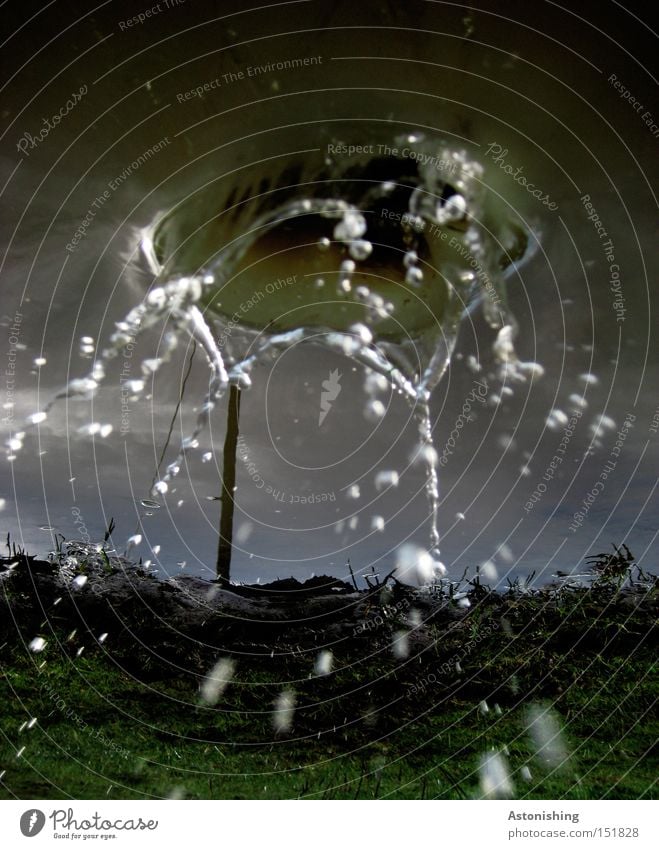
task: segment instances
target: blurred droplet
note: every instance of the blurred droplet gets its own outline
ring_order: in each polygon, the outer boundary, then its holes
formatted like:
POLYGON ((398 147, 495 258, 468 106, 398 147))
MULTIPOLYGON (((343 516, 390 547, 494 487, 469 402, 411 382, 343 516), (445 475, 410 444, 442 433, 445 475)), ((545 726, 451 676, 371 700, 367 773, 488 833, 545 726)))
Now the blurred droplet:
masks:
POLYGON ((427 550, 413 543, 405 543, 396 551, 394 577, 401 582, 415 586, 421 586, 432 583, 435 577, 435 562, 427 550))
POLYGON ((479 768, 480 785, 482 796, 487 799, 508 799, 514 796, 514 788, 510 777, 507 763, 503 755, 497 752, 488 752, 481 757, 479 768))
POLYGON ((331 672, 333 665, 333 655, 331 651, 327 650, 323 650, 317 656, 314 667, 314 671, 317 676, 323 676, 327 675, 331 672))
POLYGON ((535 754, 539 761, 549 768, 558 768, 564 765, 569 757, 557 715, 551 708, 540 705, 534 705, 529 708, 526 717, 526 726, 535 748, 535 754))
POLYGON ((390 487, 396 487, 399 482, 399 477, 398 472, 391 470, 384 470, 377 473, 375 477, 375 486, 376 490, 381 491, 390 487))
POLYGON ((286 733, 290 731, 292 727, 295 709, 296 700, 294 692, 290 690, 281 692, 275 701, 275 708, 272 719, 274 729, 276 733, 286 733))
POLYGON ((234 661, 229 658, 221 658, 214 666, 207 676, 202 684, 200 692, 201 698, 206 704, 215 705, 233 678, 235 667, 234 661))

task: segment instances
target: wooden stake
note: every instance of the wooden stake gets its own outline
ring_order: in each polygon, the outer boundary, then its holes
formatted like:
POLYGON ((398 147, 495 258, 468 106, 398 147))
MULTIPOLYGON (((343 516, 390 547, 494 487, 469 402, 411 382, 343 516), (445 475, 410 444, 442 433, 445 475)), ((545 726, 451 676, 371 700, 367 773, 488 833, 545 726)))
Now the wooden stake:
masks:
POLYGON ((223 471, 219 538, 216 566, 217 580, 229 584, 232 547, 233 520, 235 499, 236 459, 237 444, 239 431, 240 389, 233 384, 230 389, 227 418, 227 426, 223 454, 223 471))

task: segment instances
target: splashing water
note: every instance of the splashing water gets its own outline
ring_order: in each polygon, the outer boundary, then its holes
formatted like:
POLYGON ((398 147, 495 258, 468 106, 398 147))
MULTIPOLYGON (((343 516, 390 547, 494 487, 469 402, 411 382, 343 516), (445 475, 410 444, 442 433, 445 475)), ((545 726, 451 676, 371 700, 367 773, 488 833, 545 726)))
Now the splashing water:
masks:
MULTIPOLYGON (((145 358, 141 364, 144 380, 130 380, 131 401, 139 400, 149 377, 169 360, 183 335, 191 336, 204 351, 212 374, 194 426, 150 494, 161 497, 184 464, 185 455, 199 447, 199 437, 229 383, 248 389, 252 368, 306 339, 365 365, 366 416, 379 421, 386 411, 376 394, 385 384, 396 388, 412 406, 419 433, 418 456, 426 467, 426 490, 431 520, 429 547, 434 562, 439 553, 437 452, 434 448, 429 397, 449 364, 461 318, 480 304, 490 326, 499 331, 492 349, 506 379, 526 380, 541 373, 538 364, 520 363, 514 349, 515 324, 505 304, 504 269, 521 259, 527 247, 527 236, 484 187, 482 166, 438 139, 411 132, 391 145, 406 155, 330 157, 313 150, 290 155, 283 164, 277 157, 253 166, 249 175, 241 168, 202 186, 139 233, 141 250, 155 281, 141 303, 131 309, 94 360, 88 376, 71 381, 44 410, 32 416, 33 427, 43 421, 57 398, 92 398, 104 378, 108 364, 148 329, 169 323, 158 358, 145 358)), ((437 568, 416 566, 409 568, 422 584, 437 568)), ((328 138, 334 151, 347 140, 339 135, 328 138)), ((85 352, 91 356, 95 342, 84 337, 85 352)))
POLYGON ((479 772, 480 786, 482 797, 486 799, 511 799, 514 795, 514 787, 510 775, 506 759, 501 753, 493 751, 483 754, 480 761, 479 772))

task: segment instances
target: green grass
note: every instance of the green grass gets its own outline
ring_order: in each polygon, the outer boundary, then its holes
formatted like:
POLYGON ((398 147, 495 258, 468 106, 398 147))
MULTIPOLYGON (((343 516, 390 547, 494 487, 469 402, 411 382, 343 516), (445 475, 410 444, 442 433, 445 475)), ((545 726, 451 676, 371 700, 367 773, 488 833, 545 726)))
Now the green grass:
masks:
POLYGON ((189 798, 472 798, 479 795, 478 765, 484 751, 504 751, 518 798, 653 798, 657 769, 656 675, 652 661, 656 646, 652 606, 618 606, 614 597, 583 591, 548 601, 538 596, 485 599, 465 621, 430 625, 429 638, 400 661, 390 652, 391 628, 374 629, 365 640, 335 649, 335 671, 327 677, 311 676, 316 649, 308 642, 299 654, 235 656, 236 675, 215 707, 199 705, 202 665, 174 675, 171 666, 141 649, 113 651, 112 639, 77 656, 81 638, 55 632, 44 651, 35 655, 10 639, 0 650, 0 772, 4 771, 0 791, 3 798, 140 798, 182 796, 189 798), (568 757, 560 764, 546 762, 525 728, 530 705, 549 706, 562 727, 561 740, 568 757), (283 688, 295 690, 297 703, 292 732, 277 736, 272 727, 273 701, 283 688), (458 676, 453 665, 459 656, 463 672, 458 676), (420 686, 433 672, 438 681, 420 686), (20 730, 22 724, 36 717, 37 723, 20 730))

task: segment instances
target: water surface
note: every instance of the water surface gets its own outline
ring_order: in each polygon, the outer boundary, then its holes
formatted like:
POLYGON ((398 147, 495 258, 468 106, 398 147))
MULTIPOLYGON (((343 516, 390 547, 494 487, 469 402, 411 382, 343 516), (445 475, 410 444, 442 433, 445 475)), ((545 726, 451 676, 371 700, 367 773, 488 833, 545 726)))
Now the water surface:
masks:
MULTIPOLYGON (((234 14, 228 3, 215 15, 190 5, 176 7, 131 30, 119 26, 131 14, 116 3, 62 31, 45 10, 13 40, 11 79, 4 93, 2 314, 7 353, 5 438, 11 441, 2 486, 4 528, 32 552, 48 549, 54 532, 98 539, 113 516, 118 549, 136 532, 143 537, 137 551, 163 573, 212 574, 215 563, 226 395, 164 492, 150 491, 197 422, 210 374, 201 345, 193 353, 189 335, 164 319, 120 348, 93 400, 61 399, 38 428, 23 424, 71 380, 87 376, 120 322, 152 289, 187 273, 223 275, 222 253, 263 214, 254 196, 288 185, 287 201, 326 197, 317 175, 333 168, 332 196, 350 204, 368 161, 379 162, 378 180, 406 186, 419 170, 420 150, 437 172, 437 190, 449 182, 443 151, 456 151, 483 168, 480 180, 491 211, 478 225, 499 240, 512 220, 528 242, 504 264, 491 244, 486 257, 500 266, 501 280, 488 270, 518 328, 513 341, 520 361, 542 365, 541 380, 501 367, 504 341, 467 284, 460 293, 465 306, 450 364, 430 398, 430 419, 439 465, 440 554, 451 575, 492 560, 498 577, 573 570, 586 555, 624 541, 650 570, 656 553, 656 347, 650 334, 652 309, 650 238, 656 202, 650 188, 657 135, 619 89, 650 105, 648 33, 623 10, 594 7, 589 21, 549 6, 526 10, 494 3, 472 14, 438 3, 386 7, 290 3, 300 35, 274 10, 234 14), (142 243, 167 217, 176 216, 156 274, 142 243), (60 111, 83 86, 87 90, 47 134, 43 119, 60 111), (342 140, 372 148, 372 152, 328 151, 342 140), (335 176, 353 173, 342 197, 335 176), (170 447, 157 467, 174 417, 170 447), (232 204, 236 212, 215 221, 232 204)), ((408 400, 352 358, 323 344, 290 340, 273 359, 259 358, 242 399, 233 574, 239 581, 327 573, 345 576, 348 557, 356 570, 390 571, 398 546, 409 540, 428 547, 427 464, 418 458, 418 426, 408 400)), ((325 272, 334 292, 348 245, 317 251, 319 221, 292 220, 223 280, 226 319, 250 297, 261 291, 249 330, 259 332, 293 276, 325 272)), ((421 257, 440 279, 449 256, 457 275, 465 259, 445 242, 442 256, 421 257)), ((389 242, 379 270, 402 272, 406 245, 389 242)), ((452 345, 440 331, 411 350, 450 352, 452 345)), ((407 210, 409 194, 391 197, 394 215, 407 210)), ((217 312, 200 303, 218 342, 217 312)), ((446 328, 445 307, 431 302, 446 328)), ((332 237, 338 218, 322 222, 332 237)), ((277 330, 298 326, 288 317, 277 330)), ((301 324, 319 329, 307 314, 301 324)))

